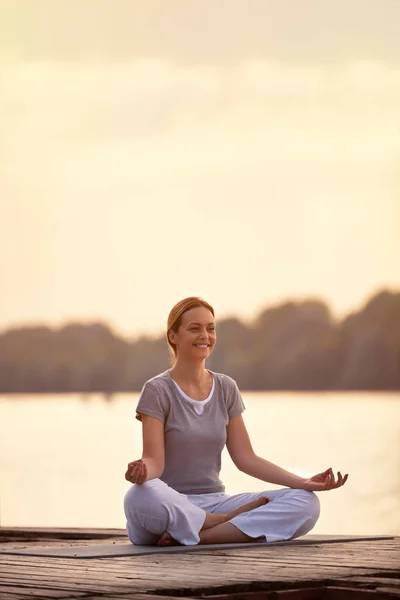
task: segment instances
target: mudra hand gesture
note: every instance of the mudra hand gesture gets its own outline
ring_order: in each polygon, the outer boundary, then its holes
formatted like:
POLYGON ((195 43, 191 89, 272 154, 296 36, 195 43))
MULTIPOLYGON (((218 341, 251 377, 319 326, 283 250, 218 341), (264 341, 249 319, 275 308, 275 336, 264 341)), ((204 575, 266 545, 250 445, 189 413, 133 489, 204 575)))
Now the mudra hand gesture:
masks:
POLYGON ((324 472, 316 475, 310 478, 305 480, 304 490, 317 492, 320 491, 326 491, 338 488, 344 485, 348 478, 348 474, 342 476, 340 472, 337 473, 337 481, 331 467, 324 472))
POLYGON ((125 479, 131 483, 142 484, 146 481, 147 475, 147 467, 145 462, 141 459, 128 463, 128 468, 125 474, 125 479))

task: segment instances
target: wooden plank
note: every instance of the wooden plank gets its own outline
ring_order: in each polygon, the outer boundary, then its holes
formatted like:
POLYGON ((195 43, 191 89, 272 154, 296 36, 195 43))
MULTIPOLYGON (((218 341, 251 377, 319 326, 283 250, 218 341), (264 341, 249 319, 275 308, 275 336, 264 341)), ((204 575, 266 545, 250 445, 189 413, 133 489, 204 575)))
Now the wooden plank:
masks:
POLYGON ((268 589, 258 592, 253 593, 253 592, 212 596, 207 596, 207 600, 274 600, 272 599, 281 600, 323 600, 324 589, 323 586, 316 586, 312 587, 308 587, 289 589, 276 589, 268 590, 268 589))
POLYGON ((47 537, 55 539, 104 539, 112 537, 123 537, 127 538, 127 534, 125 529, 115 528, 99 529, 101 528, 49 528, 9 527, 0 527, 0 541, 3 541, 2 538, 12 537, 23 538, 37 538, 42 539, 47 537))
MULTIPOLYGON (((58 598, 63 599, 71 597, 71 591, 67 592, 59 590, 50 590, 46 588, 40 588, 35 586, 27 587, 14 586, 10 585, 11 586, 0 585, 0 599, 3 600, 3 593, 9 595, 14 594, 18 596, 16 597, 26 596, 42 598, 52 598, 56 599, 58 598)), ((80 598, 86 594, 73 592, 75 598, 80 598)))
POLYGON ((393 597, 398 598, 400 597, 400 590, 387 587, 379 587, 381 588, 376 588, 375 592, 383 593, 388 595, 393 598, 393 597))
MULTIPOLYGON (((310 567, 315 571, 330 573, 333 572, 341 572, 345 574, 351 574, 371 572, 376 572, 376 562, 374 567, 367 568, 353 567, 332 564, 324 565, 319 565, 312 562, 300 561, 294 564, 287 564, 286 562, 272 563, 267 560, 256 564, 224 563, 220 563, 216 560, 209 563, 195 562, 182 564, 178 562, 174 563, 166 562, 158 565, 148 564, 135 564, 128 562, 124 564, 120 564, 111 562, 100 565, 87 565, 87 571, 107 570, 122 573, 127 571, 144 573, 149 571, 164 574, 173 569, 177 569, 181 572, 193 573, 193 569, 205 571, 210 571, 217 568, 222 574, 228 566, 230 571, 247 574, 250 570, 253 572, 267 573, 280 572, 281 570, 297 572, 300 569, 303 573, 310 567)), ((48 568, 53 569, 52 565, 45 565, 36 565, 36 568, 48 568)), ((63 569, 66 569, 66 565, 59 566, 63 569)))
MULTIPOLYGON (((6 591, 1 591, 1 587, 0 589, 0 599, 3 600, 26 600, 33 597, 32 594, 27 595, 21 594, 18 592, 10 593, 4 592, 6 591)), ((66 600, 72 600, 71 597, 67 597, 69 598, 63 599, 66 600)), ((104 596, 103 599, 104 600, 104 596)))
POLYGON ((49 591, 48 597, 51 597, 50 592, 57 594, 62 593, 62 597, 74 594, 75 592, 79 592, 83 594, 108 594, 127 593, 133 591, 131 586, 118 583, 114 585, 106 583, 100 580, 96 584, 88 582, 86 583, 75 582, 71 577, 68 582, 49 582, 43 579, 35 581, 28 577, 24 578, 19 577, 1 580, 1 587, 13 587, 21 589, 40 589, 49 591))
POLYGON ((399 588, 400 590, 400 578, 394 577, 379 577, 374 575, 370 577, 360 576, 352 576, 345 579, 339 580, 335 580, 335 586, 350 586, 357 585, 357 587, 374 588, 381 586, 399 588))
POLYGON ((381 591, 373 590, 369 590, 354 588, 347 588, 330 586, 325 588, 324 595, 324 600, 390 600, 390 594, 381 591))
POLYGON ((292 594, 292 598, 307 586, 315 590, 320 584, 329 582, 343 598, 343 590, 374 591, 388 598, 388 590, 393 595, 397 594, 397 582, 400 565, 400 538, 371 543, 360 542, 341 544, 298 546, 282 546, 210 551, 175 554, 158 554, 134 557, 75 559, 4 555, 0 555, 0 573, 8 596, 15 592, 14 600, 29 596, 32 589, 47 590, 46 598, 72 598, 84 595, 86 600, 90 597, 113 598, 136 598, 146 592, 168 590, 167 598, 171 600, 171 595, 230 594, 246 593, 253 598, 257 590, 264 590, 263 600, 268 589, 292 594))
MULTIPOLYGON (((70 585, 72 577, 75 585, 97 585, 101 579, 101 573, 96 573, 92 575, 86 574, 63 573, 62 575, 53 573, 49 571, 38 573, 36 570, 31 573, 27 573, 25 569, 17 572, 15 571, 8 573, 2 573, 0 576, 0 584, 15 580, 22 583, 25 582, 29 583, 45 581, 49 584, 53 584, 57 586, 65 585, 70 585)), ((124 581, 132 582, 136 580, 141 582, 145 579, 149 580, 148 578, 140 576, 135 577, 128 575, 122 578, 120 574, 113 577, 111 573, 107 572, 107 581, 109 585, 115 584, 118 585, 124 581)), ((151 581, 159 581, 159 578, 155 574, 151 581)), ((103 571, 103 577, 105 575, 103 571)))
MULTIPOLYGON (((208 578, 212 576, 221 579, 226 578, 226 563, 222 566, 216 561, 210 564, 194 564, 136 565, 122 565, 112 564, 79 566, 76 570, 66 565, 33 565, 21 563, 12 565, 0 565, 1 572, 5 574, 18 574, 32 571, 41 576, 51 576, 55 578, 71 574, 77 577, 96 577, 105 573, 109 576, 116 576, 120 577, 129 574, 129 578, 144 579, 155 576, 162 579, 166 584, 171 577, 171 569, 177 577, 178 573, 183 581, 190 581, 204 573, 208 578)), ((255 566, 247 565, 229 565, 233 577, 248 577, 268 579, 282 577, 287 574, 300 577, 307 575, 308 567, 312 567, 313 576, 336 577, 344 577, 359 574, 375 573, 376 569, 367 569, 357 570, 348 567, 328 565, 324 567, 304 564, 288 565, 284 563, 272 565, 267 562, 255 566)), ((172 581, 176 582, 175 576, 172 581)))
MULTIPOLYGON (((247 567, 260 568, 283 567, 303 568, 306 563, 305 558, 301 554, 296 561, 276 558, 272 561, 268 556, 262 557, 257 557, 257 560, 249 561, 237 558, 210 556, 205 560, 197 560, 193 557, 177 560, 176 555, 166 555, 157 561, 144 560, 134 559, 96 559, 90 560, 50 559, 34 558, 19 556, 9 560, 0 559, 0 568, 16 568, 20 567, 41 568, 53 570, 79 571, 102 570, 106 568, 113 568, 117 571, 129 568, 130 572, 149 568, 153 571, 178 566, 183 569, 201 566, 206 569, 218 565, 222 567, 228 564, 236 568, 247 567)), ((331 561, 321 567, 338 568, 337 562, 331 561)), ((340 569, 350 570, 346 565, 339 565, 340 569)))
MULTIPOLYGON (((140 593, 133 592, 132 594, 117 595, 113 596, 107 595, 106 597, 103 595, 95 595, 85 596, 84 600, 150 600, 157 600, 161 597, 161 600, 182 600, 182 596, 178 598, 170 596, 140 594, 140 593)), ((198 600, 198 599, 190 597, 185 596, 184 600, 198 600)), ((74 597, 70 597, 63 600, 74 600, 74 597)))

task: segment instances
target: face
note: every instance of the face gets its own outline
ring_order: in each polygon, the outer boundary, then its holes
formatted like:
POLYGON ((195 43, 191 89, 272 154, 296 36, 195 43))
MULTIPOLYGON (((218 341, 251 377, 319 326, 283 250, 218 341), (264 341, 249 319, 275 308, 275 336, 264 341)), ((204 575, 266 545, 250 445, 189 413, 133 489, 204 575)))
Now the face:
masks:
POLYGON ((207 308, 200 306, 187 311, 182 315, 181 322, 178 332, 170 331, 170 341, 176 345, 177 353, 178 357, 194 360, 203 360, 211 354, 216 342, 216 333, 215 320, 211 312, 207 308))

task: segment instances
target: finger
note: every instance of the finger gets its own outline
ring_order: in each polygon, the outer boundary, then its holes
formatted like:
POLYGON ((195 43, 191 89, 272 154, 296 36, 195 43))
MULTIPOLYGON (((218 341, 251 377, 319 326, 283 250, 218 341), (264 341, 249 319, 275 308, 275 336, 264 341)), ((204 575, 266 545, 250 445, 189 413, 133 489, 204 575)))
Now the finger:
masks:
POLYGON ((334 488, 340 487, 342 479, 340 472, 338 472, 337 475, 337 481, 335 477, 334 488))
POLYGON ((137 465, 137 461, 134 461, 128 464, 128 469, 131 470, 137 465))
POLYGON ((329 470, 325 471, 316 475, 312 478, 314 481, 318 481, 321 482, 326 483, 329 477, 329 470))
POLYGON ((140 465, 140 471, 138 475, 138 480, 137 482, 141 484, 144 483, 144 482, 146 478, 146 466, 144 463, 140 465))
POLYGON ((336 484, 335 475, 332 468, 330 468, 330 486, 331 488, 335 486, 336 484))
POLYGON ((135 477, 136 477, 134 473, 132 473, 132 470, 128 470, 130 471, 127 471, 126 476, 125 475, 126 480, 132 482, 130 483, 135 483, 135 477))
POLYGON ((135 482, 140 473, 140 465, 136 465, 130 469, 130 477, 133 483, 134 482, 135 482))
POLYGON ((341 473, 342 472, 338 472, 338 479, 334 487, 334 488, 338 488, 343 486, 347 480, 348 476, 348 474, 347 474, 343 477, 341 473))
POLYGON ((320 479, 325 481, 329 474, 329 469, 325 471, 317 474, 317 475, 314 476, 314 480, 316 478, 320 478, 320 479))
POLYGON ((147 475, 147 468, 145 463, 142 460, 138 463, 137 468, 137 472, 135 473, 136 479, 136 483, 142 484, 146 479, 147 475))
POLYGON ((126 471, 125 478, 126 480, 131 482, 132 483, 133 483, 132 478, 131 470, 130 469, 126 471))

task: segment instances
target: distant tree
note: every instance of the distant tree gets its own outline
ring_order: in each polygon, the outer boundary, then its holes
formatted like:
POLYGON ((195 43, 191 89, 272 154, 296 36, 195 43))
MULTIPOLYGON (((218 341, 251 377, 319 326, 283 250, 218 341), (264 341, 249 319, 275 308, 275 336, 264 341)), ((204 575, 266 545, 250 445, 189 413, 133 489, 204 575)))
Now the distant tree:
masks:
MULTIPOLYGON (((255 390, 333 390, 337 389, 400 390, 400 293, 382 291, 369 300, 361 310, 348 316, 340 324, 334 321, 327 306, 319 300, 294 301, 264 309, 252 323, 245 324, 236 318, 221 320, 217 326, 217 345, 207 364, 212 370, 226 373, 235 378, 242 389, 255 390)), ((108 394, 119 391, 139 391, 146 380, 167 369, 170 363, 170 355, 165 335, 153 338, 144 336, 131 341, 118 337, 103 323, 70 323, 57 330, 42 326, 11 329, 0 335, 0 393, 101 392, 108 394)))
POLYGON ((396 390, 400 389, 400 294, 383 291, 371 299, 362 310, 347 317, 340 326, 341 352, 342 356, 341 360, 342 364, 339 386, 345 389, 396 390))
POLYGON ((299 303, 289 302, 285 304, 265 310, 259 316, 254 325, 254 345, 252 355, 252 366, 255 389, 324 389, 331 386, 335 374, 334 369, 327 357, 335 355, 335 327, 328 309, 323 303, 315 301, 307 301, 299 303))
POLYGON ((126 359, 124 373, 122 379, 122 388, 124 391, 141 389, 146 380, 166 370, 169 364, 169 354, 167 341, 164 337, 152 339, 148 337, 141 337, 136 341, 131 343, 129 346, 126 359))
POLYGON ((253 334, 252 329, 248 327, 239 320, 235 318, 229 318, 217 323, 217 344, 211 356, 208 360, 207 364, 210 369, 219 372, 227 373, 234 377, 241 388, 247 388, 251 381, 249 370, 251 366, 253 338, 253 334))

